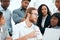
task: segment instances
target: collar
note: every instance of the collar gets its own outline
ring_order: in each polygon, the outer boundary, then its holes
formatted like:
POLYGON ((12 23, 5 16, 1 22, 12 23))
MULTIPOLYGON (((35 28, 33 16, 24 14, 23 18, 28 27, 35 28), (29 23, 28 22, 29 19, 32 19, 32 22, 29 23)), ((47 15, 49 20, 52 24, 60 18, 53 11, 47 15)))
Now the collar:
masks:
POLYGON ((46 19, 48 15, 47 14, 44 18, 43 16, 43 19, 46 19))
POLYGON ((26 11, 24 8, 20 7, 21 11, 23 10, 26 11))
MULTIPOLYGON (((24 26, 25 28, 29 28, 26 24, 25 20, 24 22, 23 20, 24 26)), ((34 27, 33 26, 33 22, 32 25, 30 28, 34 27)))
POLYGON ((0 28, 1 30, 2 33, 3 31, 3 27, 0 28))
POLYGON ((0 10, 3 11, 7 11, 5 10, 4 10, 2 6, 0 6, 0 10))
POLYGON ((60 11, 57 9, 59 8, 56 8, 56 12, 59 12, 60 13, 60 11))

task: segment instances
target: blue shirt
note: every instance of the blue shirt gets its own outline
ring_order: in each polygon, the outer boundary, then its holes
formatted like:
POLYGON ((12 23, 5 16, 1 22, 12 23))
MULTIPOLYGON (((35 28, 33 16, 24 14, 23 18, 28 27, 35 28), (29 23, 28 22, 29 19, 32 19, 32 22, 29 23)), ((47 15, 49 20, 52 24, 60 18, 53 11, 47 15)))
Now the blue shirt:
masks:
POLYGON ((16 24, 22 21, 20 20, 25 17, 25 13, 26 9, 25 11, 22 7, 20 8, 19 8, 13 11, 13 19, 15 23, 16 24))
POLYGON ((3 12, 3 15, 5 19, 5 24, 8 29, 8 32, 12 33, 10 32, 12 32, 12 28, 11 19, 11 13, 9 9, 4 10, 1 5, 0 7, 0 11, 3 12))

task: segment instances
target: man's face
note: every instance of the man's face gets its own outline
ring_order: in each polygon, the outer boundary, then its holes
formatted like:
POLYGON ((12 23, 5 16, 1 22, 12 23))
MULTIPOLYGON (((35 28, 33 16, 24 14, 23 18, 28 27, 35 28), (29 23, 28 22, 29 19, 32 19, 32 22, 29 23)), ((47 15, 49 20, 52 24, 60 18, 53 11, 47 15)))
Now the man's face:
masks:
POLYGON ((30 21, 34 23, 36 23, 38 18, 38 14, 37 10, 32 10, 32 14, 30 16, 30 21))
POLYGON ((22 1, 22 6, 25 10, 28 6, 29 4, 29 1, 25 0, 27 1, 22 1))
POLYGON ((10 2, 10 0, 2 0, 1 3, 1 5, 5 8, 7 8, 9 6, 10 2))
POLYGON ((56 0, 55 3, 56 6, 59 10, 60 6, 60 0, 56 0))

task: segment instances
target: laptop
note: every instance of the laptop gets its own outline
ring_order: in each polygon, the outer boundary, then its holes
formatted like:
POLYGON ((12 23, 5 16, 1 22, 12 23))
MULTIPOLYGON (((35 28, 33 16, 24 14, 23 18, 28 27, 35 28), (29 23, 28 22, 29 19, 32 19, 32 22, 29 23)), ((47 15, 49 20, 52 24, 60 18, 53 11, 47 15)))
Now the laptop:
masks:
POLYGON ((48 28, 47 27, 43 36, 43 40, 59 40, 60 36, 60 29, 48 28))

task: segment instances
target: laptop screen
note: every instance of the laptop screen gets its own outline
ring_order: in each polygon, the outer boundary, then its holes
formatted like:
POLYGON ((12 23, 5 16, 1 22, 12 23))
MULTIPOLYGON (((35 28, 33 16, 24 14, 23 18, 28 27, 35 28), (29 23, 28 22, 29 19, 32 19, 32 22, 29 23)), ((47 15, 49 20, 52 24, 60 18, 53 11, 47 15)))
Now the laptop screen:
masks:
POLYGON ((50 28, 46 28, 43 38, 43 40, 59 40, 60 34, 60 29, 56 29, 50 28))

